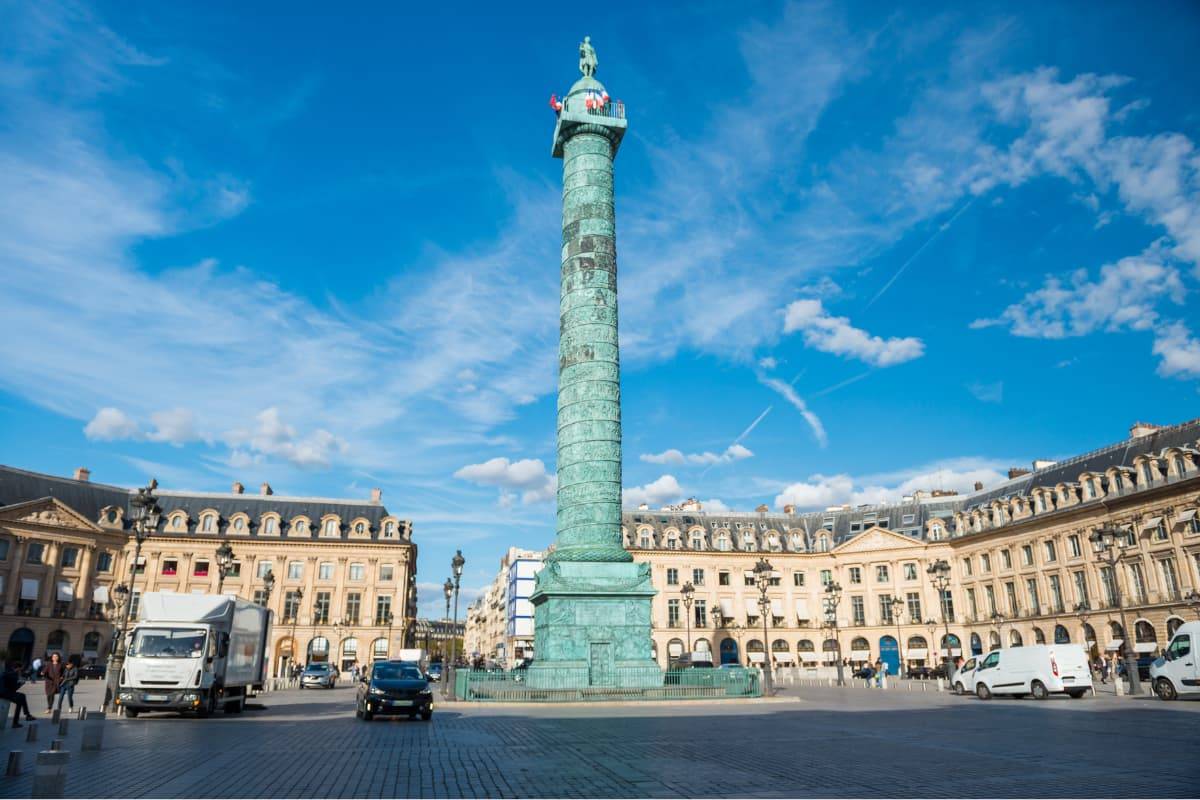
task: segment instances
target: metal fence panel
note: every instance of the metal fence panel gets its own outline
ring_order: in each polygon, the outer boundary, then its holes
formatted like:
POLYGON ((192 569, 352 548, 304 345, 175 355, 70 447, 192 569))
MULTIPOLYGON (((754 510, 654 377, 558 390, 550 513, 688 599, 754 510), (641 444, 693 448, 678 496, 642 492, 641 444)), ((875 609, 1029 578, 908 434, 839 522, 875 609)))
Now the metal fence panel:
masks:
MULTIPOLYGON (((660 670, 657 679, 639 687, 603 686, 548 688, 534 688, 529 686, 521 672, 489 671, 459 671, 456 676, 456 696, 463 700, 481 702, 563 702, 665 700, 750 698, 762 696, 761 673, 756 669, 693 668, 680 670, 660 670)), ((644 678, 644 668, 634 668, 639 670, 638 678, 644 678)))

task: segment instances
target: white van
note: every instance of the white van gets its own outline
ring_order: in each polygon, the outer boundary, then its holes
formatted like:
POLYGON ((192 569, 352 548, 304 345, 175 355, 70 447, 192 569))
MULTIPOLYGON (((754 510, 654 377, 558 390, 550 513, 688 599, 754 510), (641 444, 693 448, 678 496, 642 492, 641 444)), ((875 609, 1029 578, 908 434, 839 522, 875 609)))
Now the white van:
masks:
POLYGON ((1082 697, 1093 685, 1086 655, 1081 646, 1072 644, 1013 647, 992 651, 980 662, 973 675, 974 693, 984 701, 995 695, 1021 695, 1032 694, 1036 699, 1044 700, 1052 693, 1065 693, 1074 698, 1082 697))
POLYGON ((961 695, 974 692, 974 675, 979 665, 985 658, 981 655, 969 658, 955 671, 951 681, 951 685, 956 694, 961 695))
POLYGON ((1162 700, 1173 700, 1184 694, 1200 694, 1200 662, 1196 650, 1200 642, 1200 622, 1188 622, 1178 628, 1166 649, 1163 656, 1155 660, 1150 667, 1150 674, 1155 692, 1162 700))

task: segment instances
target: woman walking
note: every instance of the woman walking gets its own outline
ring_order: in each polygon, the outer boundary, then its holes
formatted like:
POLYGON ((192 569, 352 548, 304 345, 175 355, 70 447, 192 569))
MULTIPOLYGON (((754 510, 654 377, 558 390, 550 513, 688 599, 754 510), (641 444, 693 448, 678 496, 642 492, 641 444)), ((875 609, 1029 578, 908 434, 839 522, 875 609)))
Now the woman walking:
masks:
POLYGON ((50 654, 50 660, 45 666, 43 671, 44 679, 44 689, 47 702, 47 711, 54 711, 54 700, 62 683, 64 672, 64 667, 59 652, 50 654))
POLYGON ((67 701, 69 710, 74 712, 74 692, 79 679, 79 670, 77 664, 72 660, 67 663, 65 667, 60 687, 58 698, 58 707, 60 711, 65 697, 67 701))

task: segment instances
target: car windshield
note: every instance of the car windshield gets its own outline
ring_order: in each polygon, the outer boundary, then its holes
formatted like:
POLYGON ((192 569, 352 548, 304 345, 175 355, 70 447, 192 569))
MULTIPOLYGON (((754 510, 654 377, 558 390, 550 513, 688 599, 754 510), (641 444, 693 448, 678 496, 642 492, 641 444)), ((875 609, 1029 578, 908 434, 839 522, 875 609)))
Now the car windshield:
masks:
POLYGON ((423 680, 423 676, 419 668, 416 666, 404 664, 379 664, 374 667, 373 679, 380 680, 423 680))
POLYGON ((318 664, 314 665, 310 665, 304 669, 306 673, 324 673, 329 671, 330 669, 329 665, 325 664, 318 664))
POLYGON ((197 658, 203 654, 206 632, 202 629, 137 628, 128 655, 139 657, 164 658, 197 658))

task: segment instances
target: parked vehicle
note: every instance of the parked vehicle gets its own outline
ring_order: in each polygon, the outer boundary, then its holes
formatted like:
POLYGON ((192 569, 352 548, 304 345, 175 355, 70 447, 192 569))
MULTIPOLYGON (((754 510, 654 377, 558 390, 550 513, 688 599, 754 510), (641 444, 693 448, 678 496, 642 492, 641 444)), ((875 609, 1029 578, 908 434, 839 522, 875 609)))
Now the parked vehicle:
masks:
POLYGON ((115 702, 127 717, 136 717, 141 711, 168 710, 193 712, 204 717, 223 707, 227 713, 240 713, 254 690, 261 690, 265 678, 267 637, 272 612, 259 605, 228 596, 148 592, 141 599, 138 621, 131 634, 115 702))
MULTIPOLYGON (((1151 655, 1141 655, 1136 660, 1138 670, 1139 680, 1146 682, 1151 681, 1151 666, 1156 659, 1151 655)), ((1118 668, 1117 673, 1119 677, 1124 677, 1127 671, 1125 660, 1118 661, 1118 668)))
POLYGON ((79 678, 84 679, 90 678, 103 679, 106 675, 106 665, 103 663, 97 663, 93 664, 86 664, 79 667, 79 678))
POLYGON ((436 662, 430 665, 426 673, 431 681, 440 681, 441 679, 443 670, 441 662, 436 662))
POLYGON ((369 675, 365 675, 359 684, 356 705, 356 717, 370 722, 376 715, 406 715, 411 719, 418 715, 425 721, 431 720, 433 709, 433 696, 426 674, 415 664, 398 661, 380 661, 373 665, 369 675))
POLYGON ((1175 632, 1162 657, 1155 660, 1150 669, 1150 674, 1156 694, 1163 700, 1173 700, 1183 695, 1191 695, 1200 694, 1200 662, 1196 650, 1200 640, 1200 622, 1187 622, 1180 626, 1175 632))
POLYGON ((906 671, 905 676, 908 679, 917 679, 928 680, 947 677, 948 673, 948 665, 944 663, 933 667, 921 666, 911 667, 906 671))
POLYGON ((675 663, 675 669, 702 668, 713 668, 714 664, 712 660, 711 653, 701 652, 695 652, 693 653, 685 653, 679 656, 675 663))
POLYGON ((975 689, 974 678, 974 674, 982 658, 973 656, 965 661, 954 673, 951 679, 951 684, 957 694, 962 695, 968 693, 974 693, 975 689))
POLYGON ((995 695, 1019 695, 1032 694, 1035 699, 1045 700, 1053 693, 1065 693, 1074 698, 1081 698, 1092 686, 1092 679, 1085 652, 1080 645, 1066 644, 1014 647, 991 651, 977 666, 973 674, 974 692, 982 700, 989 700, 995 695))
POLYGON ((305 667, 300 677, 299 684, 300 689, 315 687, 333 689, 336 683, 336 673, 331 665, 327 663, 312 663, 305 667))

